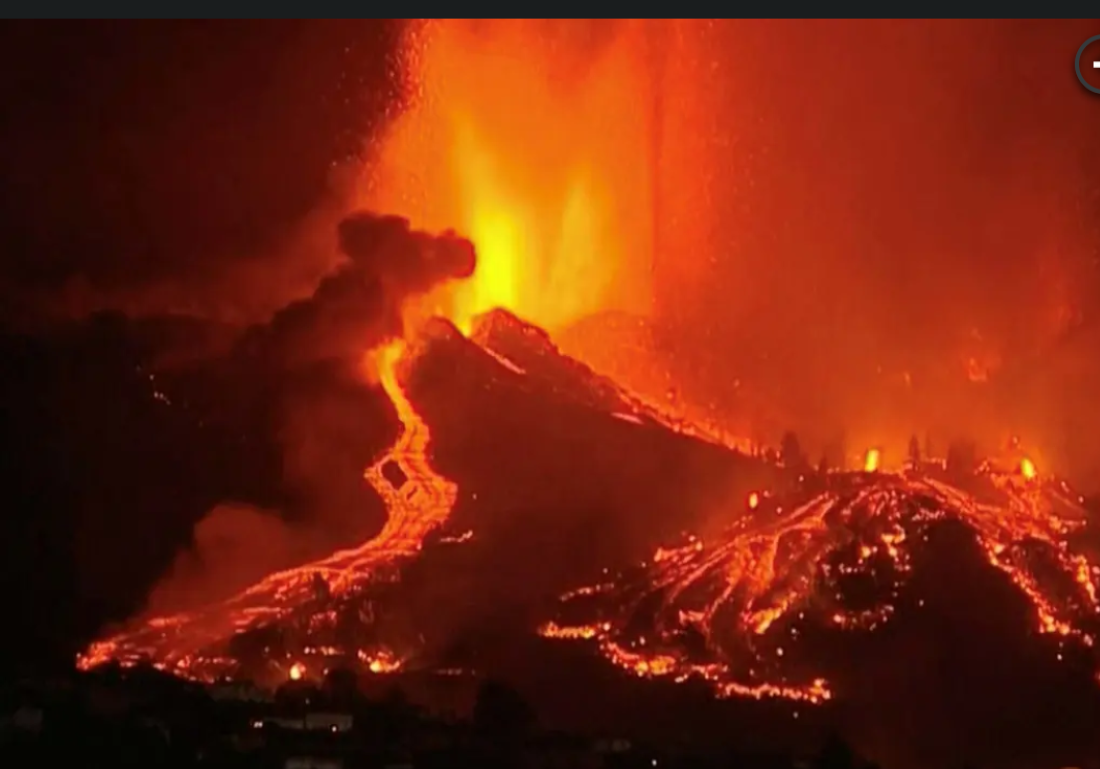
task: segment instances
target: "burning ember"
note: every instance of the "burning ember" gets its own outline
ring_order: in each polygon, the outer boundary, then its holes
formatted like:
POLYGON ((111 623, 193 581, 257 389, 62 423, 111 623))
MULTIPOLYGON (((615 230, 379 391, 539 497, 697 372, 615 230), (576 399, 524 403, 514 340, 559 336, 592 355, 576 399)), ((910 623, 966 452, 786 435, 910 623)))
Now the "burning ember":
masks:
POLYGON ((867 451, 864 463, 864 471, 870 473, 877 472, 879 468, 881 455, 879 449, 873 448, 867 451))
POLYGON ((1023 477, 1028 480, 1033 480, 1037 475, 1037 471, 1035 466, 1031 459, 1024 457, 1020 463, 1020 472, 1023 477))

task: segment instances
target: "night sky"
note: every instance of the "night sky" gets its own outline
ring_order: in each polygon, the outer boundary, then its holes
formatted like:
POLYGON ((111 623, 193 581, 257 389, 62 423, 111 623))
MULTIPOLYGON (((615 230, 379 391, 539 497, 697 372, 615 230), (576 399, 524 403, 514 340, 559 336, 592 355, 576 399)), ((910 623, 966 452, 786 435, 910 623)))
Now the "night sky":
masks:
POLYGON ((2 26, 0 90, 8 107, 0 124, 6 240, 3 276, 8 284, 54 287, 78 273, 94 285, 136 284, 168 272, 202 270, 216 260, 258 254, 294 221, 308 213, 324 192, 331 165, 357 152, 393 93, 386 76, 395 25, 377 21, 69 22, 11 23, 2 26))

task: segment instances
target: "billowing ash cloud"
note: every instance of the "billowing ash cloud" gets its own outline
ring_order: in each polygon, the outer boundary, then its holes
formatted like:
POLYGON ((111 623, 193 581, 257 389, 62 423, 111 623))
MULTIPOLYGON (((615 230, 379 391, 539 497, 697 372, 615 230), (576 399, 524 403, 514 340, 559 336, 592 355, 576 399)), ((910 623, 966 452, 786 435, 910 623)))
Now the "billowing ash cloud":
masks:
POLYGON ((476 262, 473 243, 450 232, 434 235, 412 229, 403 218, 359 212, 342 219, 336 233, 345 261, 321 281, 309 298, 292 302, 274 314, 269 323, 248 330, 234 354, 249 388, 256 386, 255 377, 274 376, 278 396, 275 415, 282 454, 282 486, 296 502, 294 513, 288 517, 248 505, 229 503, 218 505, 194 526, 191 547, 177 557, 172 569, 151 595, 147 611, 158 613, 217 600, 279 568, 286 568, 368 537, 379 513, 363 495, 362 469, 387 440, 383 414, 367 386, 341 376, 342 362, 358 362, 366 351, 404 334, 402 311, 406 302, 448 281, 472 276, 476 262), (289 518, 304 519, 303 523, 289 524, 289 518), (335 361, 338 366, 312 365, 335 361), (263 366, 252 366, 256 355, 263 366))
POLYGON ((423 232, 411 230, 408 221, 398 216, 377 216, 363 211, 345 218, 338 226, 339 244, 342 252, 348 256, 356 267, 390 280, 392 285, 405 294, 426 291, 445 279, 471 277, 477 264, 473 244, 450 231, 434 236, 423 232))
POLYGON ((356 355, 404 333, 402 311, 410 297, 422 294, 447 281, 472 276, 477 262, 473 243, 449 231, 436 235, 412 229, 406 219, 360 211, 341 220, 337 229, 339 248, 347 260, 322 280, 310 298, 293 302, 275 313, 269 324, 255 328, 246 336, 246 345, 257 345, 287 364, 356 355))
POLYGON ((306 552, 306 546, 295 537, 295 532, 274 513, 247 505, 228 503, 215 506, 193 529, 193 547, 179 552, 165 579, 155 587, 147 602, 147 610, 154 614, 168 614, 191 606, 196 599, 232 593, 248 586, 260 575, 288 567, 306 552))

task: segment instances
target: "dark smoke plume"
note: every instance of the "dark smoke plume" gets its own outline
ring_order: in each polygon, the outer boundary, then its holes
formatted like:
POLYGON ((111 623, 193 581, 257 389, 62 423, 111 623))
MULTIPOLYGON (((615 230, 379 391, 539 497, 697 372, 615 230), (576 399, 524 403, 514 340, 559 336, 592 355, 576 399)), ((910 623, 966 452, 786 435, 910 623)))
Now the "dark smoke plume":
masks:
POLYGON ((402 313, 408 301, 452 280, 470 277, 476 265, 473 243, 450 232, 434 235, 412 229, 404 218, 358 212, 343 219, 336 230, 344 262, 319 282, 311 297, 283 306, 267 323, 247 330, 232 356, 253 385, 274 384, 280 394, 276 419, 283 455, 282 483, 289 488, 307 524, 290 523, 286 517, 248 505, 228 503, 216 506, 194 527, 191 546, 178 556, 169 576, 155 589, 148 608, 157 613, 220 598, 274 570, 287 567, 371 535, 370 525, 379 523, 364 504, 362 470, 391 439, 384 415, 362 379, 349 375, 369 350, 406 334, 402 313), (257 376, 274 382, 254 381, 257 376))
POLYGON ((348 260, 322 279, 310 298, 293 302, 277 311, 269 323, 252 329, 246 336, 245 344, 259 345, 285 363, 295 364, 326 359, 345 360, 356 357, 386 341, 405 335, 402 314, 407 300, 449 280, 466 278, 473 274, 476 262, 473 243, 448 232, 436 236, 411 229, 407 219, 358 212, 340 221, 337 230, 339 248, 348 260))

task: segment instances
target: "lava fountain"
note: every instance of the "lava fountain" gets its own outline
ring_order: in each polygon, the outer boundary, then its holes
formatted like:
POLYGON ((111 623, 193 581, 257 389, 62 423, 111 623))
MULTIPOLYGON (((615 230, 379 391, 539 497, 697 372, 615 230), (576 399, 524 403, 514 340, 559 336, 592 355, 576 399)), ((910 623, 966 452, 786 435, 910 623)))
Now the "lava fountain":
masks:
POLYGON ((411 24, 404 38, 402 62, 413 93, 409 105, 384 136, 364 173, 354 205, 372 210, 400 212, 420 228, 436 231, 452 227, 476 244, 479 267, 471 279, 445 287, 420 306, 423 314, 447 316, 468 336, 474 317, 498 307, 548 331, 563 352, 606 374, 672 418, 697 425, 696 433, 729 445, 748 445, 699 404, 669 400, 676 389, 666 360, 644 329, 659 316, 662 300, 677 306, 705 276, 714 244, 715 194, 711 166, 715 158, 708 138, 731 129, 714 125, 719 110, 712 81, 713 57, 726 50, 707 22, 690 20, 446 20, 411 24))
MULTIPOLYGON (((643 22, 450 21, 410 24, 402 50, 403 66, 416 91, 409 108, 394 122, 374 158, 352 207, 401 212, 420 230, 455 229, 475 241, 479 263, 472 279, 448 283, 405 303, 410 337, 425 316, 443 315, 468 334, 477 315, 500 306, 553 332, 601 310, 616 309, 643 315, 650 310, 653 231, 637 224, 653 218, 653 105, 652 34, 643 22)), ((447 519, 455 498, 455 485, 433 472, 426 456, 430 433, 399 384, 396 372, 409 346, 404 339, 368 353, 379 382, 392 401, 404 428, 396 444, 364 472, 387 506, 387 523, 375 539, 317 562, 271 575, 227 601, 201 610, 136 622, 128 631, 92 645, 80 659, 82 668, 107 660, 150 660, 164 668, 202 678, 226 672, 232 661, 215 651, 235 634, 283 619, 320 595, 327 599, 365 585, 376 566, 416 552, 427 533, 447 519)))
POLYGON ((645 22, 511 21, 427 22, 408 29, 404 62, 417 89, 412 104, 391 128, 365 178, 357 205, 368 209, 401 211, 417 226, 434 231, 453 227, 476 244, 479 260, 477 273, 434 307, 468 333, 472 318, 499 306, 553 333, 594 312, 612 309, 646 315, 651 301, 652 230, 638 224, 649 221, 653 202, 651 73, 646 55, 649 43, 645 22))

